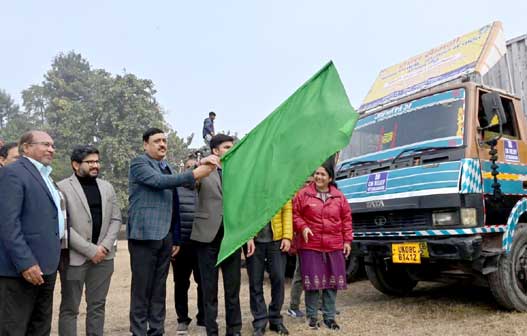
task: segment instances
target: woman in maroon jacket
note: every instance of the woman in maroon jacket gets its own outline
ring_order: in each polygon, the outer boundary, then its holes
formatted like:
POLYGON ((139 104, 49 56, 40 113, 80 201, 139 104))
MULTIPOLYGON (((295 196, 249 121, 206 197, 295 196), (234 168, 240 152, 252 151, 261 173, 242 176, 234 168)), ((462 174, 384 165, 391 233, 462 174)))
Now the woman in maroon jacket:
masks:
POLYGON ((320 290, 322 294, 322 308, 324 324, 331 329, 338 331, 339 327, 335 320, 335 303, 337 290, 346 289, 346 282, 345 259, 350 255, 352 236, 351 209, 344 195, 339 191, 334 183, 334 173, 330 166, 324 164, 314 172, 314 181, 299 191, 293 202, 294 229, 302 238, 297 240, 300 259, 302 277, 305 293, 306 312, 310 329, 317 329, 319 325, 317 318, 320 290))

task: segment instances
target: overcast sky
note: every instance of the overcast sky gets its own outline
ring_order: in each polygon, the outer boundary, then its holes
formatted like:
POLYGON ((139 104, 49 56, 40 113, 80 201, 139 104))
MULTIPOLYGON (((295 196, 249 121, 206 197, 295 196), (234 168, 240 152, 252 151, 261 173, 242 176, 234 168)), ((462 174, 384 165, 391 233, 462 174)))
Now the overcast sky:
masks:
POLYGON ((445 1, 319 1, 298 0, 236 1, 111 1, 71 1, 35 0, 31 1, 4 1, 0 13, 1 40, 0 67, 0 88, 6 90, 20 103, 20 92, 31 85, 41 82, 53 59, 58 53, 73 50, 82 54, 94 68, 103 68, 113 73, 129 72, 154 81, 157 92, 156 98, 167 112, 167 119, 182 137, 196 132, 195 145, 201 145, 201 123, 211 109, 217 113, 216 129, 238 132, 242 136, 254 127, 330 59, 334 61, 353 104, 357 108, 381 69, 497 20, 502 21, 507 40, 527 33, 527 1, 445 1))

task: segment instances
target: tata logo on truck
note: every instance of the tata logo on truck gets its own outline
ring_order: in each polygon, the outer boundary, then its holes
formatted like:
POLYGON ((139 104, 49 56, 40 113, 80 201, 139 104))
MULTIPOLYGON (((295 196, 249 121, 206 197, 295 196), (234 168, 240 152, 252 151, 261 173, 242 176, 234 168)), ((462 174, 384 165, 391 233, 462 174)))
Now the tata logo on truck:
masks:
POLYGON ((369 208, 380 208, 385 206, 383 200, 372 200, 374 201, 370 201, 366 202, 366 207, 369 208))

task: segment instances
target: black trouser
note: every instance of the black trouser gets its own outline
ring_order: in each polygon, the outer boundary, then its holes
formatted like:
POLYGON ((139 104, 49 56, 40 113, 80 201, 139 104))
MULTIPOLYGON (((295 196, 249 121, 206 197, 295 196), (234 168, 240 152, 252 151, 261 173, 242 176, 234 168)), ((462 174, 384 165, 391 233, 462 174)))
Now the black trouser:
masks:
POLYGON ((190 277, 192 273, 197 286, 197 304, 198 312, 196 316, 198 326, 199 325, 204 325, 204 307, 200 276, 196 246, 193 242, 185 242, 181 247, 179 252, 172 261, 174 284, 174 295, 175 307, 178 318, 178 323, 190 323, 192 319, 188 315, 188 292, 190 285, 190 277))
POLYGON ((249 278, 250 292, 250 307, 253 318, 253 328, 265 328, 268 322, 274 325, 282 323, 281 309, 284 301, 284 287, 285 277, 286 255, 280 251, 281 240, 267 243, 255 243, 256 247, 255 254, 247 259, 247 270, 249 278), (267 308, 264 296, 263 287, 264 276, 265 270, 268 270, 271 283, 271 302, 268 310, 267 308))
POLYGON ((227 335, 231 335, 235 333, 240 332, 242 324, 241 310, 239 298, 241 273, 240 275, 241 259, 240 249, 226 259, 216 268, 216 264, 221 242, 221 232, 212 243, 197 243, 198 259, 201 277, 201 281, 205 311, 205 324, 208 336, 218 335, 218 325, 216 320, 218 313, 218 276, 219 268, 221 268, 224 286, 227 335))
POLYGON ((130 313, 130 332, 134 335, 160 335, 164 334, 164 324, 166 312, 166 283, 169 269, 172 244, 172 236, 170 232, 163 240, 128 240, 128 246, 130 254, 130 261, 132 273, 130 313))
POLYGON ((51 328, 53 301, 53 295, 56 278, 56 271, 55 273, 43 276, 44 284, 37 286, 31 284, 20 277, 0 277, 0 336, 23 335, 50 335, 51 328))

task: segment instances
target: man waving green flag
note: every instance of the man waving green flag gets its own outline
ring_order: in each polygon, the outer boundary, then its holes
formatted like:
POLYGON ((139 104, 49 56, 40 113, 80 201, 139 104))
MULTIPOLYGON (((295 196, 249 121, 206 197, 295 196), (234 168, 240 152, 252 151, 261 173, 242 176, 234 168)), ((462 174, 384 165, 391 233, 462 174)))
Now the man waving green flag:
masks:
POLYGON ((348 144, 358 116, 352 107, 333 63, 329 62, 227 153, 222 160, 223 180, 224 236, 218 258, 218 264, 257 234, 302 185, 307 177, 325 160, 348 144))

